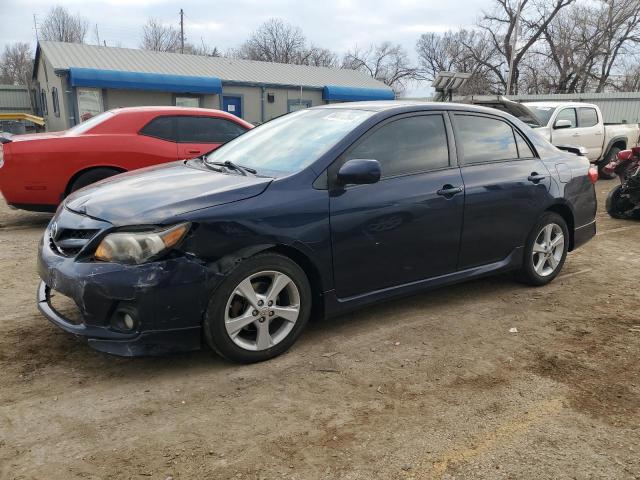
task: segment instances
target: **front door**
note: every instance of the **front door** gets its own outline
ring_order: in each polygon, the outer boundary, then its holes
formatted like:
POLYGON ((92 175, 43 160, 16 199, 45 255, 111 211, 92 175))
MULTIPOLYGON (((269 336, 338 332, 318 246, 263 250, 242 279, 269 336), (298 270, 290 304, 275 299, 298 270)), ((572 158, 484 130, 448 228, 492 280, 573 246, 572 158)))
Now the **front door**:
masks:
POLYGON ((242 119, 242 97, 238 96, 231 96, 223 95, 223 110, 236 116, 242 119))
POLYGON ((501 119, 485 115, 455 113, 454 121, 458 154, 462 164, 461 169, 465 187, 465 210, 458 268, 461 270, 504 260, 517 248, 524 245, 526 237, 548 202, 550 175, 544 163, 537 157, 529 144, 521 134, 508 123, 501 119))
POLYGON ((331 230, 335 289, 340 299, 453 272, 456 267, 463 210, 463 196, 461 172, 449 155, 448 132, 443 115, 439 113, 427 115, 410 115, 385 121, 367 133, 329 169, 331 230), (335 174, 344 161, 357 158, 379 160, 383 175, 379 182, 369 185, 335 186, 335 174), (457 193, 444 194, 443 187, 451 192, 459 188, 457 193))

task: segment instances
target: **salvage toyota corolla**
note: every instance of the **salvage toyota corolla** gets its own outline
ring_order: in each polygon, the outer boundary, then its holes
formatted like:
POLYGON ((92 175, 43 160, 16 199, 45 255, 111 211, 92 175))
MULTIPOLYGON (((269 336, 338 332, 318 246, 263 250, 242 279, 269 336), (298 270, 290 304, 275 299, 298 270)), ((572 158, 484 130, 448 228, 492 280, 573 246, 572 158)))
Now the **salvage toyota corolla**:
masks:
POLYGON ((240 362, 264 361, 283 352, 297 340, 312 312, 328 317, 371 303, 497 272, 513 270, 522 281, 541 286, 558 276, 568 253, 595 235, 596 198, 593 183, 598 179, 587 158, 560 151, 515 118, 495 110, 467 105, 383 102, 324 105, 274 119, 205 156, 118 175, 69 195, 48 226, 40 246, 38 304, 43 315, 66 331, 85 338, 96 349, 119 355, 145 355, 200 348, 204 342, 225 358, 240 362), (72 298, 80 313, 72 319, 56 307, 55 294, 72 298))

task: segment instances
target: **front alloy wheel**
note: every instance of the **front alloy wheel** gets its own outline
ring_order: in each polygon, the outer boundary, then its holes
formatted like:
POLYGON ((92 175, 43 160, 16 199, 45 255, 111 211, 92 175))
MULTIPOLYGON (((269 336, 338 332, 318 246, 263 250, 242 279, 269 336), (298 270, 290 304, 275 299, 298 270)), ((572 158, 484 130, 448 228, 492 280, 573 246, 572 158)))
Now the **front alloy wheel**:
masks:
POLYGON ((300 296, 299 291, 292 279, 285 274, 275 271, 263 271, 250 275, 243 279, 228 299, 225 310, 225 328, 232 341, 241 348, 254 351, 268 349, 278 344, 287 337, 294 327, 300 315, 300 296))
POLYGON ((303 270, 292 259, 276 253, 262 253, 244 260, 234 269, 212 295, 203 325, 205 337, 211 348, 227 359, 243 363, 252 363, 272 358, 286 351, 296 340, 308 320, 311 309, 311 292, 308 280, 303 270))

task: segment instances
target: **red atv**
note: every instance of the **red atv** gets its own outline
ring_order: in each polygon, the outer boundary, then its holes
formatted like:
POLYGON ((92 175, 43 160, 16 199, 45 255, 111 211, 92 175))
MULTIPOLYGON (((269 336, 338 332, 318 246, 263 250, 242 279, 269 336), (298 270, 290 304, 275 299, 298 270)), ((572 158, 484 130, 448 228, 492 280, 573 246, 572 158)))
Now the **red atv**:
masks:
POLYGON ((617 154, 617 158, 604 167, 605 173, 618 175, 621 184, 617 186, 608 194, 606 201, 606 209, 610 216, 614 218, 625 219, 640 219, 640 147, 635 147, 631 149, 622 151, 617 154))

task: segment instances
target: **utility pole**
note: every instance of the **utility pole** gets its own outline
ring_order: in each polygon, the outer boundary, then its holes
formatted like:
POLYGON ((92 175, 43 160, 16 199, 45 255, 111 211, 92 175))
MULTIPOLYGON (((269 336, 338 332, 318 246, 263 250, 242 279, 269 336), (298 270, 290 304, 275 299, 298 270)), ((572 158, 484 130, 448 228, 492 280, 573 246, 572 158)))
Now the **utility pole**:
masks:
POLYGON ((184 14, 183 9, 180 9, 180 25, 181 45, 181 54, 185 53, 184 52, 184 21, 183 23, 184 14))
POLYGON ((506 91, 507 96, 511 94, 511 86, 513 75, 514 62, 516 54, 518 36, 519 32, 519 26, 522 7, 522 2, 523 1, 519 0, 517 6, 515 21, 511 44, 509 63, 509 70, 506 91))
POLYGON ((39 40, 38 29, 36 15, 34 12, 33 17, 33 19, 35 32, 37 43, 39 40))

